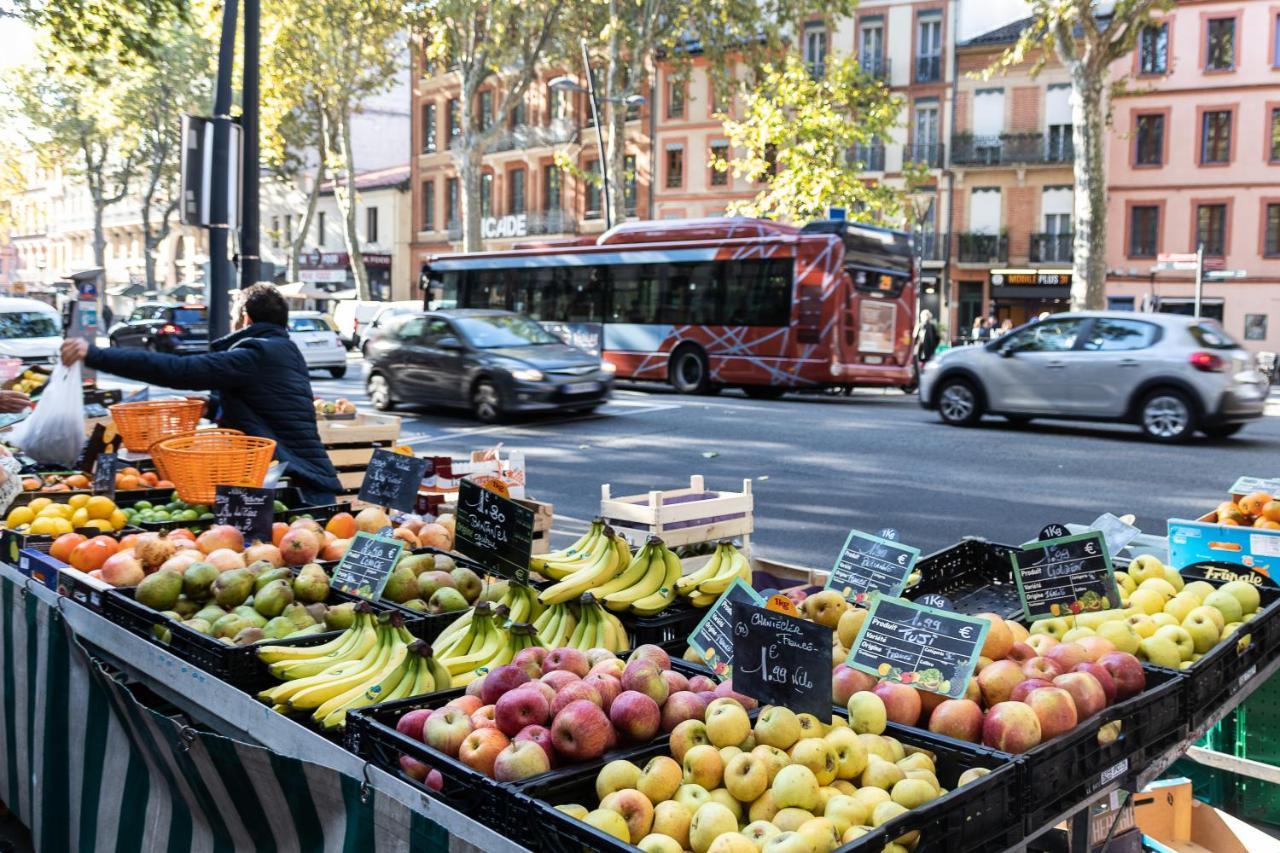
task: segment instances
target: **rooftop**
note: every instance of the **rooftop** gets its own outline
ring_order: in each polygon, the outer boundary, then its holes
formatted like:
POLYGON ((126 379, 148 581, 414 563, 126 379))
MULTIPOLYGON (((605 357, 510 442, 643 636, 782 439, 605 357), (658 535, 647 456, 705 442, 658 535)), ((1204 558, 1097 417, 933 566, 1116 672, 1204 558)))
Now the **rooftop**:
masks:
MULTIPOLYGON (((377 170, 373 170, 357 173, 355 180, 356 190, 363 191, 384 188, 399 188, 408 189, 411 171, 410 165, 404 164, 377 170)), ((334 189, 334 180, 328 180, 321 185, 321 194, 332 194, 334 189)))

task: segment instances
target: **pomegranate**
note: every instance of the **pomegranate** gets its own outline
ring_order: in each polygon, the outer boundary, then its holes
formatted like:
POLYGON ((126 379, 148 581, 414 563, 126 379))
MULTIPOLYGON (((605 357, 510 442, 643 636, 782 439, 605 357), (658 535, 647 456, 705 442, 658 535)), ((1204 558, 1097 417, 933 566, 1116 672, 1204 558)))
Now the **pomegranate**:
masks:
POLYGON ((304 528, 294 528, 283 536, 280 543, 280 550, 285 563, 292 566, 302 565, 314 561, 320 549, 319 538, 311 530, 304 528))
POLYGON ((156 533, 147 533, 138 537, 134 546, 134 551, 137 559, 144 571, 150 572, 160 567, 176 553, 177 549, 174 543, 156 533))
POLYGON ((101 568, 101 579, 115 587, 135 586, 145 578, 146 574, 136 557, 130 552, 119 552, 106 559, 101 568))
POLYGON ((228 549, 238 553, 244 551, 244 541, 243 536, 239 530, 229 525, 215 525, 200 535, 197 540, 197 547, 207 555, 220 549, 228 549))
POLYGON ((243 554, 223 547, 208 554, 206 561, 218 568, 220 572, 241 568, 245 568, 246 565, 243 554))
POLYGON ((260 543, 254 545, 247 549, 244 558, 247 564, 251 564, 260 560, 266 560, 276 567, 280 567, 284 562, 280 549, 271 544, 260 543))

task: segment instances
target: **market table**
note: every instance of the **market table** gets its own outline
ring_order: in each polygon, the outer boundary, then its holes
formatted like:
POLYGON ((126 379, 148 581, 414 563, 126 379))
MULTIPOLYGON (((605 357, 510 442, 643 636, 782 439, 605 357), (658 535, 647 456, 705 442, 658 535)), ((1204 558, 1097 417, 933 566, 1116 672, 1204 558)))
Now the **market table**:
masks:
POLYGON ((64 851, 157 850, 198 850, 278 850, 463 851, 473 847, 498 853, 525 849, 326 739, 274 713, 258 701, 26 577, 7 564, 0 564, 0 690, 0 798, 30 830, 35 849, 64 851))

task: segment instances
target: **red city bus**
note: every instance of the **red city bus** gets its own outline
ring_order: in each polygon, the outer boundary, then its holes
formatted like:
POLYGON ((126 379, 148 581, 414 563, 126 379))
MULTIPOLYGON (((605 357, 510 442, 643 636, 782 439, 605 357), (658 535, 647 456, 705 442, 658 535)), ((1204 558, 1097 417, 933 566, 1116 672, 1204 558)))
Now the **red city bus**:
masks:
POLYGON ((911 245, 907 233, 840 220, 819 221, 800 227, 741 217, 625 223, 595 238, 523 246, 514 250, 432 257, 423 269, 427 308, 499 308, 526 313, 573 344, 600 354, 622 378, 668 382, 684 393, 706 393, 722 386, 739 386, 750 396, 771 397, 790 389, 857 385, 902 386, 913 382, 911 353, 916 304, 911 245))

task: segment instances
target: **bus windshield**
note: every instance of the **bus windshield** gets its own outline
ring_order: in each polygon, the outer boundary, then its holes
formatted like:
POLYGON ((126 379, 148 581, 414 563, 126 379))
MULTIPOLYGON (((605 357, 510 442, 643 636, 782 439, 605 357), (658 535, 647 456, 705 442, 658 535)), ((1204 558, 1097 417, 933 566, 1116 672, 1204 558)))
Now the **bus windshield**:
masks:
POLYGON ((535 322, 521 315, 503 315, 460 317, 454 319, 454 323, 473 346, 482 349, 545 345, 562 342, 535 322))
POLYGON ((894 299, 901 295, 903 289, 908 282, 908 278, 904 276, 895 276, 879 272, 850 268, 849 273, 856 289, 863 293, 875 294, 894 299))

